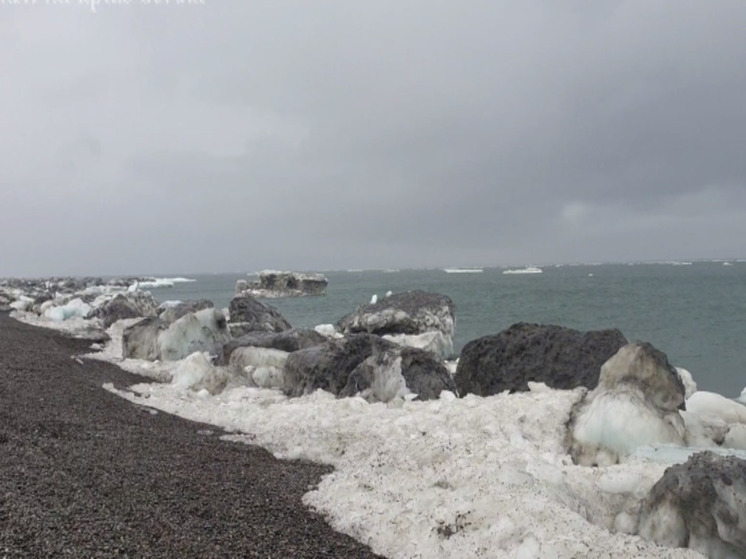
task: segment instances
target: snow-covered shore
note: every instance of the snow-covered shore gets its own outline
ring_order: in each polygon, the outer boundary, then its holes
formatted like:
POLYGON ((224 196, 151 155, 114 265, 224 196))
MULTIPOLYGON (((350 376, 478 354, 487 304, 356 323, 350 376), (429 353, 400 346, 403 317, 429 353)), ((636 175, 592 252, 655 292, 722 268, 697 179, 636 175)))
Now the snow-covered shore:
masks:
MULTIPOLYGON (((333 465, 336 470, 304 498, 306 503, 326 516, 334 528, 372 547, 374 551, 393 558, 508 557, 699 557, 693 550, 663 548, 634 535, 640 503, 671 462, 673 454, 660 449, 627 457, 619 464, 602 467, 587 467, 574 464, 568 452, 567 427, 573 407, 585 394, 586 389, 554 390, 532 383, 530 392, 483 397, 468 395, 462 399, 444 391, 438 400, 422 402, 405 397, 386 403, 370 403, 360 397, 338 398, 323 391, 292 399, 275 390, 237 386, 213 395, 206 390, 193 390, 174 380, 185 361, 157 362, 122 358, 122 331, 137 318, 117 321, 106 331, 111 339, 87 357, 115 362, 127 370, 155 380, 122 390, 104 386, 131 402, 220 427, 229 433, 225 438, 263 446, 280 458, 302 458, 333 465)), ((90 331, 91 322, 77 316, 64 321, 53 321, 17 311, 16 317, 40 325, 53 325, 71 332, 90 331)))

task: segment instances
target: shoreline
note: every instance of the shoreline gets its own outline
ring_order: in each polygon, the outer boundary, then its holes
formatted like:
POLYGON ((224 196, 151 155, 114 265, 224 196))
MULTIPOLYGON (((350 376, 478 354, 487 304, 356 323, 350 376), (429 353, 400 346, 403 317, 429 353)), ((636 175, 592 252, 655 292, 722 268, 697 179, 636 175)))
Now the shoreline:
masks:
POLYGON ((72 359, 77 355, 89 351, 90 341, 76 339, 55 331, 31 326, 0 312, 0 465, 0 495, 0 557, 50 556, 107 557, 119 556, 177 557, 379 557, 359 542, 332 529, 323 517, 302 504, 303 495, 333 468, 306 461, 278 460, 261 447, 219 440, 218 428, 137 406, 101 388, 108 381, 121 388, 149 380, 102 361, 72 359))

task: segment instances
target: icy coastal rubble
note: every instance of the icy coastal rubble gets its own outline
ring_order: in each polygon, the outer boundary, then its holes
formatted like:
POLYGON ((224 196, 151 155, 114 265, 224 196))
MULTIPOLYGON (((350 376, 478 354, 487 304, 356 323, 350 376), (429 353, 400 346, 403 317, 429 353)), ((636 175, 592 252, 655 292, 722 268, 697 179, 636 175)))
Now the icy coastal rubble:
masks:
POLYGON ((234 291, 237 296, 246 295, 262 298, 295 297, 324 295, 329 281, 322 274, 305 274, 294 272, 286 272, 270 270, 266 270, 258 273, 258 280, 253 282, 245 280, 238 280, 234 291))
MULTIPOLYGON (((307 458, 332 464, 337 469, 306 497, 306 503, 326 515, 334 526, 390 557, 697 557, 742 557, 746 554, 744 464, 735 449, 746 449, 746 406, 718 395, 699 391, 687 371, 673 368, 663 353, 646 343, 629 344, 617 330, 585 334, 555 326, 521 324, 466 345, 452 378, 437 351, 399 345, 368 329, 391 336, 419 336, 414 331, 453 333, 455 314, 449 298, 435 294, 400 294, 359 308, 351 317, 311 330, 294 329, 274 308, 242 295, 224 312, 202 302, 158 304, 145 293, 123 285, 85 303, 80 292, 55 296, 44 310, 24 300, 26 312, 17 312, 18 318, 79 331, 101 330, 108 310, 135 308, 146 318, 119 318, 106 330, 110 341, 89 357, 110 360, 159 382, 138 385, 117 393, 131 401, 222 427, 235 439, 263 445, 282 458, 307 458), (90 307, 89 317, 45 312, 68 305, 77 298, 90 307), (242 336, 232 337, 230 324, 242 324, 242 336), (667 468, 680 457, 685 464, 667 468)), ((12 307, 27 293, 0 285, 0 303, 12 307)))

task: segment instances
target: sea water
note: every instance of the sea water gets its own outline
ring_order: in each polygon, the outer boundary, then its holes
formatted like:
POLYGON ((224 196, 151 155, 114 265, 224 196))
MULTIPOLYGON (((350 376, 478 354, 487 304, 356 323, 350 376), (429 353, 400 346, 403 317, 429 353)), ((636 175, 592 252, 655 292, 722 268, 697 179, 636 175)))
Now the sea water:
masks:
MULTIPOLYGON (((717 392, 729 397, 737 397, 746 384, 746 360, 742 349, 746 336, 746 263, 695 262, 690 265, 676 263, 654 264, 615 264, 544 267, 541 274, 504 274, 501 268, 485 268, 482 273, 447 274, 442 269, 386 271, 324 271, 329 283, 326 296, 267 300, 296 327, 312 327, 318 324, 335 322, 344 315, 370 300, 374 293, 381 299, 388 290, 395 293, 415 289, 433 291, 450 296, 456 305, 456 329, 454 348, 456 354, 471 340, 498 332, 517 322, 555 324, 582 330, 618 327, 629 340, 648 341, 667 354, 672 364, 689 369, 701 390, 717 392)), ((208 298, 219 308, 228 306, 238 279, 252 279, 245 274, 188 275, 196 282, 177 284, 173 287, 150 289, 159 300, 208 298)))

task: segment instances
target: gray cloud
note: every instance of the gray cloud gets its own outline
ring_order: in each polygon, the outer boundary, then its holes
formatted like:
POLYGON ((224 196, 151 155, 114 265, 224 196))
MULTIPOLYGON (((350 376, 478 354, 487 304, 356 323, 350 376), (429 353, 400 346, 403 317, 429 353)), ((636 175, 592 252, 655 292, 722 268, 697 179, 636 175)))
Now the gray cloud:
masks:
POLYGON ((447 1, 409 2, 207 2, 202 6, 146 6, 135 0, 129 6, 99 5, 95 14, 75 1, 66 6, 0 6, 0 29, 5 47, 0 53, 0 192, 6 209, 0 222, 0 275, 222 271, 271 267, 312 269, 497 264, 743 256, 741 240, 746 233, 746 105, 745 38, 746 4, 666 1, 471 2, 462 7, 447 1))

